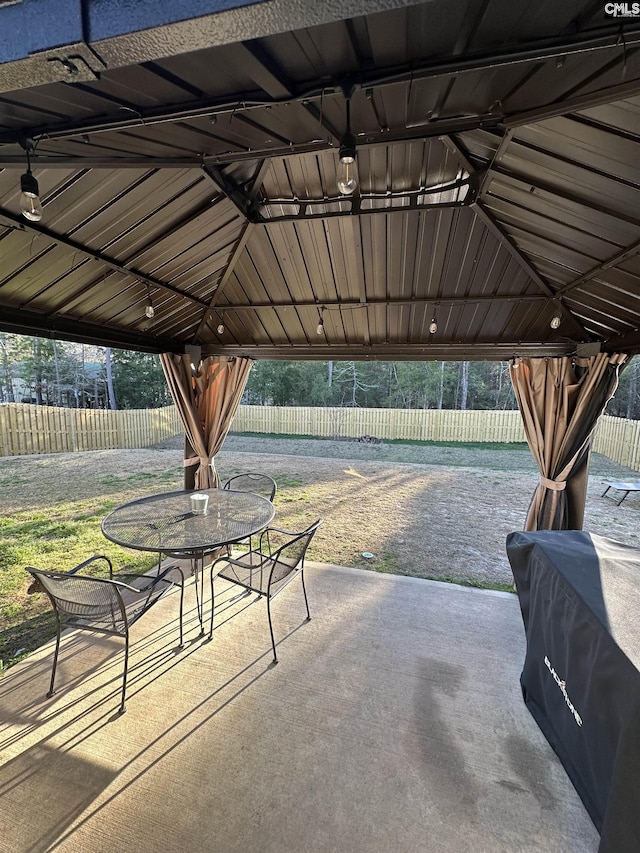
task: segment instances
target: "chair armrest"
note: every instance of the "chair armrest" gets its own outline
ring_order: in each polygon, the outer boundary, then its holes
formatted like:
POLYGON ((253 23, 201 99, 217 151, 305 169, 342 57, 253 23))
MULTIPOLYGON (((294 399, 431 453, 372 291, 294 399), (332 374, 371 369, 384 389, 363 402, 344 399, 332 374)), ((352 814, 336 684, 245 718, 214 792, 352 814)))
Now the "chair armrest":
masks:
POLYGON ((109 568, 109 577, 112 578, 113 576, 113 567, 111 562, 109 558, 103 555, 94 555, 73 568, 65 573, 71 575, 76 573, 90 564, 99 560, 104 560, 108 564, 109 568))
MULTIPOLYGON (((240 560, 227 556, 223 556, 213 561, 210 568, 211 574, 213 577, 215 566, 219 563, 223 563, 227 565, 233 565, 245 570, 249 567, 244 563, 240 560)), ((269 562, 271 558, 269 556, 256 551, 246 553, 252 553, 258 555, 261 559, 256 563, 249 568, 258 569, 269 562)))
POLYGON ((169 566, 157 575, 147 576, 143 574, 141 575, 126 573, 119 573, 111 579, 113 583, 138 593, 146 592, 153 589, 159 582, 164 580, 169 573, 176 571, 180 574, 182 585, 184 585, 184 572, 177 566, 169 566), (133 586, 126 581, 127 578, 134 579, 144 578, 148 577, 149 582, 142 586, 133 586))
POLYGON ((272 526, 268 526, 263 533, 274 532, 290 536, 294 536, 299 535, 302 531, 292 531, 279 528, 272 526))

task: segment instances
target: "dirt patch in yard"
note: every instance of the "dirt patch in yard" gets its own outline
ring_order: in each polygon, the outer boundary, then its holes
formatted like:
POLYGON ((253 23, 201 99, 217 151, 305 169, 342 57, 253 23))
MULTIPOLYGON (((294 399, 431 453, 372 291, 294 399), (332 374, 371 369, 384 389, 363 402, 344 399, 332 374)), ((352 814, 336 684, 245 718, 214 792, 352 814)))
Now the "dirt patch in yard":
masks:
MULTIPOLYGON (((273 476, 278 484, 276 524, 296 530, 320 516, 326 520, 315 539, 309 557, 314 560, 395 573, 494 585, 511 583, 511 573, 505 551, 505 537, 510 531, 522 529, 528 505, 537 481, 535 465, 527 448, 489 449, 360 443, 353 441, 294 440, 231 436, 216 460, 222 479, 243 471, 259 471, 273 476)), ((104 499, 117 492, 119 501, 182 487, 182 437, 176 437, 150 449, 0 458, 0 511, 5 515, 24 509, 89 498, 104 499)), ((630 496, 620 508, 610 499, 601 497, 603 477, 639 476, 601 457, 593 456, 584 528, 636 546, 639 542, 640 498, 630 496)))

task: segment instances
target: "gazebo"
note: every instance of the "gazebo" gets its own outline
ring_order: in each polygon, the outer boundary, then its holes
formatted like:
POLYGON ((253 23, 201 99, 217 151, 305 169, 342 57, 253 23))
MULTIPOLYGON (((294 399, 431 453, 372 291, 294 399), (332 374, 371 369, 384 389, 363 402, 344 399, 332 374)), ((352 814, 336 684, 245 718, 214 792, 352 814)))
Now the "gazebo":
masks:
MULTIPOLYGON (((340 4, 289 0, 162 0, 124 4, 119 0, 0 0, 0 330, 159 353, 186 427, 186 486, 216 485, 212 460, 222 442, 253 359, 511 360, 512 380, 541 478, 527 522, 528 528, 581 528, 591 434, 629 356, 640 352, 640 23, 637 4, 514 0, 344 0, 340 4)), ((209 659, 195 655, 197 674, 175 682, 175 695, 204 690, 182 721, 193 735, 212 720, 203 711, 211 700, 202 676, 209 659)), ((80 764, 101 798, 119 773, 125 789, 139 781, 126 762, 115 768, 80 764)), ((159 732, 150 756, 169 731, 176 735, 167 754, 184 770, 179 751, 187 735, 154 719, 159 732)), ((192 737, 189 762, 205 757, 189 796, 199 798, 210 764, 192 737)), ((12 724, 21 725, 32 698, 17 691, 10 709, 12 724)), ((68 777, 66 744, 52 735, 60 778, 68 777)), ((81 786, 61 827, 71 824, 86 806, 81 786)), ((450 669, 442 707, 456 706, 456 671, 450 669)), ((215 673, 222 704, 212 715, 224 712, 235 691, 215 673)), ((16 773, 30 775, 35 752, 15 765, 16 773)), ((305 675, 316 658, 313 648, 300 665, 305 675)), ((389 672, 402 672, 406 661, 390 659, 389 672)), ((411 685, 431 684, 429 667, 411 685)), ((57 824, 41 837, 60 840, 57 824)), ((164 827, 149 820, 161 845, 164 827)), ((401 609, 416 599, 407 586, 401 609)), ((454 766, 452 791, 463 777, 454 766)), ((66 726, 79 724, 68 707, 66 726)), ((415 666, 429 664, 427 647, 415 666)), ((427 720, 429 733, 443 721, 427 720)), ((207 802, 200 813, 216 817, 207 802)), ((199 850, 214 841, 198 837, 199 850)))
MULTIPOLYGON (((351 0, 335 5, 285 2, 147 4, 75 3, 25 1, 0 7, 2 32, 12 35, 0 44, 0 329, 179 355, 187 366, 201 358, 368 359, 519 359, 516 387, 528 432, 549 435, 540 387, 596 385, 588 420, 576 399, 560 419, 567 425, 578 411, 580 427, 558 458, 534 446, 544 480, 530 526, 581 526, 586 438, 615 385, 619 365, 640 348, 640 194, 637 173, 640 20, 623 4, 543 3, 351 0)), ((186 456, 204 461, 203 478, 218 441, 206 432, 186 456)), ((200 482, 200 465, 191 465, 188 474, 200 482)))

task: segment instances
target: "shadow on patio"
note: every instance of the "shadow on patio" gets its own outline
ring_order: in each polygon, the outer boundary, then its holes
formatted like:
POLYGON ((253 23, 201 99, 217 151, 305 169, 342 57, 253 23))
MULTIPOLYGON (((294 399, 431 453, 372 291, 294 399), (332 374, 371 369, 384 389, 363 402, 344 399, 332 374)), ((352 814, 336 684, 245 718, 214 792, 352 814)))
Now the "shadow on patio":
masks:
POLYGON ((237 588, 219 595, 213 643, 199 638, 192 584, 187 587, 188 617, 185 649, 175 649, 177 596, 171 594, 134 628, 127 712, 117 717, 122 656, 112 653, 118 641, 68 633, 63 641, 56 697, 47 701, 51 643, 11 670, 0 684, 2 851, 200 851, 296 851, 507 853, 532 850, 589 852, 597 850, 598 836, 562 768, 522 703, 518 679, 524 657, 524 633, 516 596, 312 563, 307 573, 312 619, 307 625, 300 586, 296 583, 273 604, 281 663, 273 667, 264 603, 245 598, 230 601, 237 588))

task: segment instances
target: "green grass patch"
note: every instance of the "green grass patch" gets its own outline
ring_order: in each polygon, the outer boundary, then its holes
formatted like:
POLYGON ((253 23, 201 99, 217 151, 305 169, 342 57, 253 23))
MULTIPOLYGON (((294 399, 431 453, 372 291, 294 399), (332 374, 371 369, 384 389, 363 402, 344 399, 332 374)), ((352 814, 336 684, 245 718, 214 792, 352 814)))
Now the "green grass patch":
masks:
POLYGON ((274 478, 276 481, 279 490, 283 488, 295 488, 301 486, 302 482, 284 475, 277 474, 274 478))
POLYGON ((438 447, 481 450, 498 451, 530 451, 526 442, 513 442, 509 443, 491 442, 467 442, 445 441, 424 441, 404 439, 394 439, 390 440, 384 439, 383 443, 393 445, 406 445, 424 447, 438 447))
POLYGON ((239 437, 256 438, 276 439, 287 440, 323 440, 323 437, 310 435, 270 433, 254 432, 229 432, 230 436, 234 435, 239 437))
POLYGON ((55 635, 55 618, 53 613, 50 609, 45 612, 24 620, 8 629, 4 630, 0 636, 0 673, 24 658, 55 635))
POLYGON ((122 501, 118 495, 108 499, 92 498, 81 501, 53 504, 46 509, 23 511, 0 518, 0 667, 6 669, 54 635, 55 627, 47 597, 41 593, 31 594, 27 591, 33 577, 25 570, 26 566, 62 571, 67 571, 94 554, 104 554, 111 559, 116 572, 140 573, 148 570, 155 564, 155 555, 127 551, 105 539, 101 531, 100 522, 107 512, 122 501))
POLYGON ((497 583, 473 579, 464 579, 446 576, 419 575, 427 579, 474 588, 514 593, 513 585, 499 582, 497 583))

